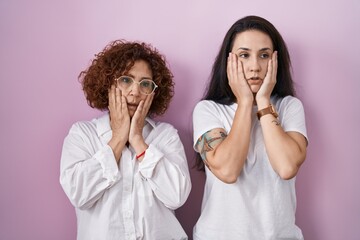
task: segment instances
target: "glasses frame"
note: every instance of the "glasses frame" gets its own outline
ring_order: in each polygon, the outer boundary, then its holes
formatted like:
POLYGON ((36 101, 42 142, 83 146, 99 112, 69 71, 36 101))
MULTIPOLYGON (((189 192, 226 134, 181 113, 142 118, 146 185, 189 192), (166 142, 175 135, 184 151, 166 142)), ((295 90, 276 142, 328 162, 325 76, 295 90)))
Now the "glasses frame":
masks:
POLYGON ((140 87, 139 86, 139 91, 141 94, 148 95, 152 94, 159 86, 151 79, 144 79, 140 80, 142 81, 136 82, 134 78, 129 76, 123 75, 121 76, 120 76, 116 78, 115 79, 116 84, 119 84, 119 80, 124 77, 126 77, 132 80, 132 82, 130 86, 128 87, 131 88, 135 82, 137 84, 140 86, 141 82, 146 81, 151 81, 154 85, 154 87, 152 91, 153 92, 147 93, 142 92, 140 87))

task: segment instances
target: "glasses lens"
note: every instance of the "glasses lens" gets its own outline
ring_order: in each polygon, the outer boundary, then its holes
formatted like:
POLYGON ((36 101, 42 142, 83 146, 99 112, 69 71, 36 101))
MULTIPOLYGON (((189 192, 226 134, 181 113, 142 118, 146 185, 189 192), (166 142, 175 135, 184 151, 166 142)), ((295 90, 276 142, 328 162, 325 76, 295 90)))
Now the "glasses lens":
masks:
POLYGON ((156 85, 155 84, 152 80, 146 79, 145 79, 140 82, 140 91, 145 94, 151 94, 154 90, 156 85))
POLYGON ((123 89, 127 89, 128 88, 132 85, 134 81, 131 77, 126 76, 122 76, 118 78, 118 82, 119 86, 123 88, 123 89))

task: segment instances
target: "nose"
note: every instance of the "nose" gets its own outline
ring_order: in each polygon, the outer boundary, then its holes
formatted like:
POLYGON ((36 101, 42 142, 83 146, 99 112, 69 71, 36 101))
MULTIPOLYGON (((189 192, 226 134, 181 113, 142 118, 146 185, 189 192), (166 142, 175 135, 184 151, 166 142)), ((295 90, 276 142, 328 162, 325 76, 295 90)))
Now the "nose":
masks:
POLYGON ((134 82, 131 87, 131 89, 130 94, 133 95, 140 95, 140 84, 136 82, 134 82))
POLYGON ((259 61, 257 58, 254 58, 250 60, 249 66, 249 70, 252 72, 260 72, 261 69, 259 61))

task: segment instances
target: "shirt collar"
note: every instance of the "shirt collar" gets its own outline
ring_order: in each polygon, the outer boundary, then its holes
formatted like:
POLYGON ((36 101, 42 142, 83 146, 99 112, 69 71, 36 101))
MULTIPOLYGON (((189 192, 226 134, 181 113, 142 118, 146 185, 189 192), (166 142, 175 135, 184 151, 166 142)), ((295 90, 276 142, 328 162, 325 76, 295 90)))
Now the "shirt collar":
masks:
MULTIPOLYGON (((97 133, 99 137, 111 132, 110 119, 109 112, 101 117, 95 120, 96 128, 97 133)), ((146 117, 145 120, 145 122, 149 124, 153 128, 155 128, 156 124, 156 122, 152 119, 148 117, 146 117)))

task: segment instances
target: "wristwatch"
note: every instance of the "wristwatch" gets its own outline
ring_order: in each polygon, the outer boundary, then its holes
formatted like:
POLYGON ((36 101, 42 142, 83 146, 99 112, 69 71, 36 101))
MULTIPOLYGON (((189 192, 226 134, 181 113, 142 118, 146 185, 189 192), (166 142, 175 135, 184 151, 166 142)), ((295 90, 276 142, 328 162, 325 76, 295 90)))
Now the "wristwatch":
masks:
POLYGON ((269 106, 265 108, 258 111, 257 114, 258 119, 260 120, 261 117, 268 114, 272 114, 276 119, 278 116, 278 112, 277 114, 276 110, 273 105, 270 104, 269 106))

